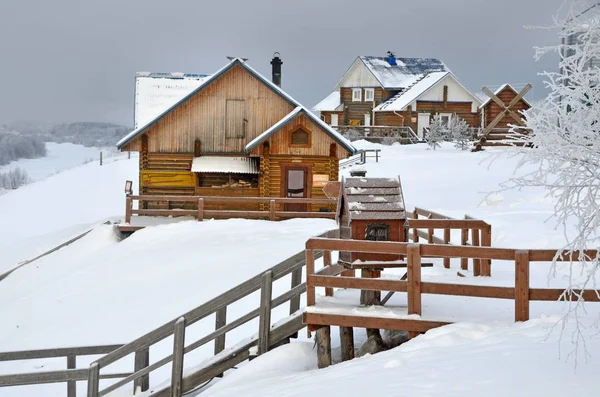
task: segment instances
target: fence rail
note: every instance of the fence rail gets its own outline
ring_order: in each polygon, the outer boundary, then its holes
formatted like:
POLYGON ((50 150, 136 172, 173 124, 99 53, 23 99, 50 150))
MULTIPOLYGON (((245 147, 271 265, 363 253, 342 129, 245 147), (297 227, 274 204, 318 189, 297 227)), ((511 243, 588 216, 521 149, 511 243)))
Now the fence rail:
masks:
POLYGON ((335 219, 335 213, 322 211, 293 211, 277 210, 277 205, 285 207, 286 204, 304 204, 309 210, 312 205, 323 205, 328 206, 337 204, 337 199, 299 198, 244 197, 204 196, 135 195, 126 195, 125 223, 131 223, 132 215, 163 216, 189 216, 196 217, 200 222, 206 217, 231 218, 262 218, 272 220, 294 218, 318 218, 335 219), (133 209, 133 201, 144 202, 171 202, 196 203, 198 208, 194 210, 180 209, 133 209), (268 210, 223 210, 205 209, 206 205, 211 203, 228 204, 261 204, 268 205, 268 210))
POLYGON ((354 155, 346 159, 339 162, 339 167, 342 169, 354 165, 361 165, 366 163, 368 158, 374 158, 377 163, 381 156, 380 149, 361 149, 354 155))

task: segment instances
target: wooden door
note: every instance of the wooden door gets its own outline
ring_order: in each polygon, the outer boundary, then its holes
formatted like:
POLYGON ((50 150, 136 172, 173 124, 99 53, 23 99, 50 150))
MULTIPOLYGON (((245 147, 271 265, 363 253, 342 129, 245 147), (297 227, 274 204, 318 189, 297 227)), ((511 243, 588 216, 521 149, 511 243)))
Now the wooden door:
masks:
POLYGON ((424 139, 426 133, 426 129, 428 129, 430 125, 430 114, 428 113, 419 113, 418 116, 418 122, 417 133, 418 137, 422 140, 424 139))
MULTIPOLYGON (((304 167, 296 167, 290 166, 284 168, 284 197, 289 198, 308 198, 308 170, 304 167)), ((308 208, 308 204, 298 203, 292 203, 284 205, 284 211, 302 212, 306 212, 308 208)))

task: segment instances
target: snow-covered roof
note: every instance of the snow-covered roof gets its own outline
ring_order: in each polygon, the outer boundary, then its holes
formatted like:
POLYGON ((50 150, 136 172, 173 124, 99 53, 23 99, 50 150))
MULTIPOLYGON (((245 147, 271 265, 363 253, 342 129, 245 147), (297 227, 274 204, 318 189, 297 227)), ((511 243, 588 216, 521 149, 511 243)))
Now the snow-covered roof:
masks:
POLYGON ((246 145, 245 149, 248 153, 259 144, 276 132, 281 128, 301 114, 305 114, 310 119, 321 127, 325 132, 329 136, 341 145, 352 154, 356 152, 356 150, 349 141, 334 129, 304 107, 300 105, 293 110, 279 121, 246 145))
POLYGON ((307 109, 278 86, 263 76, 251 67, 243 60, 239 58, 235 58, 214 74, 202 82, 198 88, 197 88, 147 124, 141 127, 136 129, 120 140, 116 145, 119 149, 131 141, 165 116, 172 110, 188 100, 188 99, 217 79, 227 71, 236 65, 240 65, 255 77, 263 82, 267 86, 295 106, 300 107, 310 119, 323 128, 323 130, 353 155, 357 151, 349 141, 314 114, 307 109))
MULTIPOLYGON (((508 83, 504 83, 506 84, 501 85, 498 89, 494 91, 494 95, 498 96, 504 89, 508 88, 512 90, 515 94, 519 94, 518 93, 514 87, 510 84, 508 83)), ((487 96, 487 94, 483 93, 482 92, 482 97, 487 97, 479 107, 480 109, 484 107, 492 101, 491 97, 487 96)), ((521 98, 521 100, 529 106, 531 106, 530 104, 525 98, 521 98)))
POLYGON ((375 108, 374 111, 401 111, 403 110, 427 91, 449 74, 449 72, 432 72, 419 80, 405 91, 398 94, 389 100, 382 103, 375 108))
POLYGON ((259 163, 258 158, 220 156, 201 156, 193 159, 191 170, 192 172, 211 173, 232 173, 255 174, 259 174, 259 163))
POLYGON ((390 63, 387 57, 359 56, 362 61, 369 70, 380 83, 383 88, 394 89, 399 89, 408 87, 412 85, 426 74, 434 72, 448 72, 449 70, 441 60, 433 58, 394 58, 395 62, 390 63))
POLYGON ((328 96, 316 105, 314 106, 312 110, 317 111, 334 111, 341 110, 341 105, 342 105, 339 91, 334 91, 328 96))
POLYGON ((343 180, 344 198, 349 219, 378 220, 406 219, 405 205, 401 186, 399 178, 374 178, 359 177, 355 178, 347 178, 343 180))

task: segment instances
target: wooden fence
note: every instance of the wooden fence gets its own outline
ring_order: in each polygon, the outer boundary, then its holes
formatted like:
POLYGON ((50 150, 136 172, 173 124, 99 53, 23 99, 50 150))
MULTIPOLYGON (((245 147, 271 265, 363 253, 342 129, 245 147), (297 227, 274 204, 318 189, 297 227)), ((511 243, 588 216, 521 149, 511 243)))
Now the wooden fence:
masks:
MULTIPOLYGON (((421 294, 433 294, 514 300, 515 308, 515 321, 525 321, 529 319, 529 305, 531 301, 583 300, 600 303, 600 295, 598 290, 570 291, 563 289, 551 289, 531 288, 529 283, 530 265, 536 262, 551 262, 555 257, 557 250, 527 250, 503 248, 454 246, 450 245, 404 243, 396 242, 379 242, 317 238, 310 238, 306 244, 307 282, 307 303, 308 307, 316 305, 316 287, 323 287, 331 291, 335 288, 357 289, 361 290, 407 292, 408 314, 422 315, 421 294), (496 260, 513 261, 515 268, 515 287, 508 287, 422 282, 421 275, 421 258, 468 258, 484 260, 496 260), (359 252, 385 254, 399 254, 407 256, 407 280, 367 279, 338 275, 347 269, 339 265, 330 265, 317 272, 314 265, 315 250, 323 251, 326 256, 332 251, 359 252)), ((443 321, 399 318, 380 318, 372 316, 348 315, 346 310, 336 314, 331 310, 326 314, 307 311, 304 315, 304 322, 309 325, 309 331, 314 331, 320 327, 333 325, 348 327, 406 330, 413 336, 417 333, 447 324, 443 321)), ((571 254, 565 251, 558 260, 571 260, 571 254)), ((597 251, 591 250, 584 253, 587 257, 596 257, 597 251)), ((572 260, 577 261, 579 256, 573 253, 572 260)))
MULTIPOLYGON (((109 353, 123 346, 124 345, 106 345, 102 346, 93 346, 51 349, 6 352, 0 353, 0 362, 8 362, 22 360, 44 359, 51 358, 65 358, 67 369, 63 370, 4 375, 0 375, 0 387, 18 386, 38 384, 61 383, 67 383, 67 397, 76 397, 76 381, 88 380, 88 368, 77 369, 77 357, 95 355, 101 355, 109 353)), ((135 352, 135 356, 136 370, 140 367, 147 364, 149 358, 148 350, 142 350, 135 352)), ((132 375, 129 373, 114 373, 110 374, 102 374, 101 379, 123 378, 132 375)), ((144 390, 148 389, 147 378, 137 379, 133 390, 139 386, 144 390)))
POLYGON ((366 163, 368 158, 374 158, 377 163, 381 156, 380 149, 361 149, 354 155, 347 159, 339 161, 339 168, 343 169, 353 165, 361 165, 366 163))
MULTIPOLYGON (((464 220, 452 218, 442 214, 416 207, 412 213, 408 213, 409 217, 407 223, 408 237, 417 244, 421 238, 431 244, 451 244, 451 234, 452 230, 461 230, 461 235, 460 245, 474 247, 478 246, 491 247, 492 237, 492 229, 491 225, 485 222, 466 215, 464 220), (443 238, 434 235, 435 230, 443 230, 443 238)), ((484 259, 472 258, 472 267, 474 276, 491 276, 491 259, 484 259)), ((461 257, 461 270, 468 270, 468 257, 461 257)), ((450 257, 444 257, 443 262, 445 268, 450 268, 450 257)))
POLYGON ((282 206, 286 204, 305 204, 308 208, 312 205, 337 205, 337 199, 297 198, 240 197, 206 196, 185 196, 151 195, 126 195, 125 223, 131 223, 132 215, 165 216, 192 216, 201 221, 205 218, 215 217, 220 218, 262 218, 274 221, 278 219, 297 218, 320 218, 335 219, 335 212, 297 211, 285 211, 277 210, 277 205, 282 206), (133 201, 144 202, 191 202, 197 204, 197 210, 173 209, 133 209, 133 201), (268 205, 268 210, 261 211, 243 210, 207 210, 204 205, 209 203, 254 204, 261 204, 268 205))

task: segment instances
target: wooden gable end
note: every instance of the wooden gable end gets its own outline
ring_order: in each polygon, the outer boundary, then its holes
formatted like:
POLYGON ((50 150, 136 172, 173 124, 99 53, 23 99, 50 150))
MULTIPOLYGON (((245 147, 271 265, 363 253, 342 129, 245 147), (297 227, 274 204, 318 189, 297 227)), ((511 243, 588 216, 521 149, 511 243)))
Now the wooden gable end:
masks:
MULTIPOLYGON (((335 155, 339 160, 348 157, 348 151, 327 134, 323 131, 322 127, 317 124, 304 114, 301 114, 276 131, 271 137, 265 140, 269 145, 271 155, 314 156, 330 157, 333 144, 335 149, 335 155), (297 132, 308 138, 308 142, 300 142, 294 139, 294 134, 297 132)), ((251 153, 254 155, 258 155, 264 146, 264 141, 251 153)))
MULTIPOLYGON (((500 113, 503 109, 498 104, 491 99, 484 107, 483 113, 485 126, 489 125, 500 113)), ((508 85, 496 95, 507 106, 518 94, 513 88, 508 85)), ((509 125, 516 124, 516 120, 507 113, 498 124, 496 128, 510 128, 509 125)), ((510 109, 521 116, 520 112, 529 109, 530 105, 522 99, 510 109)))
MULTIPOLYGON (((150 126, 144 134, 148 136, 148 150, 152 152, 175 153, 194 153, 195 140, 199 140, 202 153, 245 153, 245 146, 253 139, 262 133, 293 110, 296 107, 240 65, 235 65, 196 93, 170 111, 156 123, 150 126)), ((123 147, 122 150, 140 150, 140 136, 123 147)))

